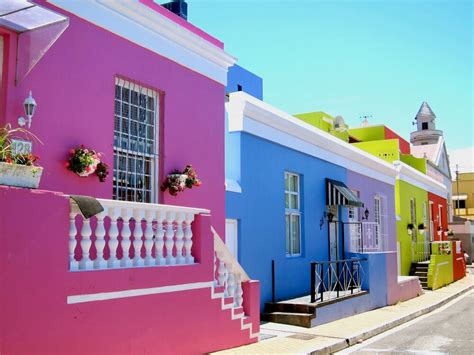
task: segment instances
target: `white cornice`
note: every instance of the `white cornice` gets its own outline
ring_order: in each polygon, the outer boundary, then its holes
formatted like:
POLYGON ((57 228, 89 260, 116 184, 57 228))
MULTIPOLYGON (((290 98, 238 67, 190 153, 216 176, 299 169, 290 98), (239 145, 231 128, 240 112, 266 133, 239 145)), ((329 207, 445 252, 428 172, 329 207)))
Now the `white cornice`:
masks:
POLYGON ((422 189, 430 192, 444 198, 447 198, 448 191, 445 185, 424 174, 410 166, 400 161, 396 161, 393 163, 396 168, 398 172, 397 178, 413 185, 422 189))
POLYGON ((390 164, 317 128, 243 92, 231 93, 229 101, 226 105, 228 115, 230 132, 241 131, 249 133, 312 156, 322 159, 350 170, 393 185, 398 171, 390 164))
POLYGON ((83 0, 79 1, 63 0, 46 0, 50 3, 81 18, 107 30, 136 44, 157 53, 212 79, 224 85, 227 83, 227 69, 235 63, 236 59, 217 46, 136 0, 123 0, 119 1, 105 0, 83 0))

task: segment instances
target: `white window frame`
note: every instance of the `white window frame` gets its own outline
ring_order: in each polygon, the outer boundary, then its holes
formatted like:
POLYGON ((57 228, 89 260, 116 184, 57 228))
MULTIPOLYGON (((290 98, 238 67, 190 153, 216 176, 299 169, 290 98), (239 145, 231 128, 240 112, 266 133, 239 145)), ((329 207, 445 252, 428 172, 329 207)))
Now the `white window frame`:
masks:
POLYGON ((113 182, 114 191, 113 198, 123 200, 147 203, 156 203, 158 199, 159 128, 160 124, 160 96, 158 92, 137 83, 117 77, 115 79, 114 93, 118 85, 121 93, 124 88, 130 90, 129 99, 124 101, 122 93, 119 100, 114 94, 114 159, 113 182), (140 105, 140 95, 147 95, 147 103, 145 108, 140 105), (135 186, 129 186, 134 179, 143 181, 142 188, 135 186), (138 103, 133 105, 131 93, 138 92, 138 103), (125 158, 126 164, 125 169, 120 170, 120 157, 125 158), (128 129, 126 133, 122 128, 124 121, 128 121, 128 129), (132 108, 136 110, 137 119, 132 121, 132 108), (153 108, 148 107, 148 98, 153 98, 153 108), (149 174, 145 174, 145 165, 150 163, 149 174), (143 110, 145 115, 145 121, 140 121, 140 114, 143 110), (141 128, 145 128, 145 136, 141 138, 140 133, 141 128), (128 106, 128 112, 124 115, 123 111, 124 104, 128 106), (136 135, 132 131, 132 126, 136 121, 136 135), (131 160, 135 161, 133 169, 128 165, 131 160), (152 123, 147 122, 149 113, 153 119, 152 123), (119 181, 126 181, 125 186, 120 186, 119 181), (136 150, 131 147, 132 143, 136 143, 136 150), (128 142, 128 148, 123 147, 124 142, 128 142), (125 172, 126 179, 119 180, 125 172), (142 172, 137 171, 141 162, 142 172), (119 115, 116 109, 119 104, 119 115), (149 183, 145 184, 148 178, 149 183), (122 118, 117 119, 118 115, 122 118))
POLYGON ((289 172, 285 172, 285 181, 290 181, 290 178, 296 177, 297 182, 296 185, 297 191, 288 190, 285 183, 285 241, 286 257, 293 257, 300 256, 302 247, 301 242, 301 217, 300 180, 300 176, 301 175, 289 172), (292 216, 298 216, 298 234, 297 238, 299 239, 299 250, 295 251, 294 239, 292 237, 293 233, 292 226, 292 216), (291 208, 286 206, 286 198, 288 195, 289 207, 291 204, 291 196, 297 196, 297 208, 291 208), (289 217, 289 228, 287 225, 287 217, 289 217), (289 243, 290 249, 289 251, 287 247, 289 238, 289 243), (287 230, 289 230, 289 235, 287 235, 287 230))
POLYGON ((413 198, 411 199, 410 200, 410 214, 411 222, 409 222, 413 224, 415 230, 417 230, 418 226, 417 227, 416 210, 416 200, 417 199, 413 198))

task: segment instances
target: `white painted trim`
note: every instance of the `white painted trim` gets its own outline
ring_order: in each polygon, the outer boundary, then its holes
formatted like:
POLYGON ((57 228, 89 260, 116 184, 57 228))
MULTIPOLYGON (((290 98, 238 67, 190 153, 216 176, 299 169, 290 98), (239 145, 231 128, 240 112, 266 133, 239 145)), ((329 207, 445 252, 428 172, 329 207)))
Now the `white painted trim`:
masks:
POLYGON ((226 179, 225 182, 226 191, 230 192, 241 193, 242 193, 242 189, 240 185, 236 180, 232 179, 226 179))
POLYGON ((392 165, 380 159, 313 126, 243 92, 237 92, 229 94, 229 102, 226 106, 228 112, 229 132, 243 131, 315 157, 346 168, 357 173, 362 174, 389 184, 394 185, 397 171, 392 165))
POLYGON ((397 179, 404 181, 422 189, 428 191, 441 197, 446 199, 448 194, 447 187, 443 184, 424 174, 410 166, 400 161, 396 161, 392 163, 396 166, 398 172, 397 179))
POLYGON ((183 284, 141 289, 134 289, 119 291, 99 293, 67 296, 67 304, 85 303, 87 302, 102 301, 115 299, 126 298, 165 293, 169 293, 200 289, 208 288, 212 288, 213 283, 212 282, 203 282, 183 284))
POLYGON ((437 266, 442 266, 447 264, 450 263, 446 261, 444 262, 438 263, 437 266))
POLYGON ((163 15, 136 0, 123 0, 119 1, 101 0, 83 0, 79 1, 63 0, 46 0, 50 3, 79 17, 147 49, 172 60, 186 67, 210 78, 224 85, 227 83, 227 69, 236 62, 236 58, 227 53, 222 49, 163 15))

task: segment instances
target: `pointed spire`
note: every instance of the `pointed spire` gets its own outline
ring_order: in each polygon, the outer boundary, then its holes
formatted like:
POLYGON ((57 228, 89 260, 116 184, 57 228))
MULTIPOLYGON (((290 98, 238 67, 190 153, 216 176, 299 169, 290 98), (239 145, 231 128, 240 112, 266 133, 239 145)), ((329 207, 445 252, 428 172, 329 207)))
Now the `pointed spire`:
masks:
POLYGON ((421 116, 436 118, 436 116, 429 105, 426 101, 424 101, 421 106, 416 116, 416 120, 417 119, 421 116))

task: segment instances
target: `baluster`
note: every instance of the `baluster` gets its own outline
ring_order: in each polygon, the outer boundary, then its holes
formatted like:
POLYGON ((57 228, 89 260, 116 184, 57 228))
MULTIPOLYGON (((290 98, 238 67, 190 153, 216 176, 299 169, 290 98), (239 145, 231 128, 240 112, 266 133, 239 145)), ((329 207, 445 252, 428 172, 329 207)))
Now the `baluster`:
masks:
POLYGON ((97 252, 97 256, 94 262, 94 269, 107 269, 107 264, 104 258, 104 250, 106 243, 104 238, 106 233, 104 226, 104 219, 107 213, 106 207, 103 212, 99 213, 97 216, 97 223, 95 231, 96 240, 95 244, 97 252))
POLYGON ((193 243, 192 238, 193 235, 191 226, 193 221, 194 221, 194 214, 192 213, 187 213, 186 216, 184 223, 185 223, 184 243, 185 253, 185 262, 186 264, 190 264, 194 263, 194 256, 192 256, 192 247, 193 243))
POLYGON ((145 214, 146 225, 145 232, 145 240, 144 242, 146 254, 145 259, 145 265, 148 266, 154 265, 154 261, 152 258, 152 251, 154 242, 153 240, 154 232, 153 234, 152 224, 154 217, 154 211, 147 210, 145 214))
POLYGON ((90 257, 90 251, 92 244, 92 242, 90 238, 92 234, 92 230, 90 224, 90 220, 83 217, 83 222, 81 230, 81 240, 80 244, 82 251, 82 258, 80 264, 80 269, 89 270, 93 268, 93 263, 90 257))
POLYGON ((166 255, 166 264, 170 265, 174 265, 176 263, 176 259, 173 255, 174 238, 173 221, 174 223, 176 213, 174 212, 167 212, 166 219, 167 225, 166 234, 165 232, 166 241, 165 239, 166 255))
POLYGON ((156 253, 156 265, 164 265, 166 264, 166 260, 163 255, 164 241, 164 232, 163 228, 164 212, 162 211, 158 211, 156 217, 157 226, 156 235, 155 247, 156 253))
POLYGON ((130 220, 132 216, 132 210, 129 208, 123 208, 121 211, 121 215, 123 223, 122 229, 120 233, 122 237, 121 243, 122 249, 122 258, 120 261, 120 267, 131 267, 132 265, 130 257, 131 241, 130 239, 131 235, 130 224, 130 220))
POLYGON ((142 220, 144 216, 144 211, 140 209, 136 209, 134 212, 134 217, 135 221, 134 232, 133 231, 134 240, 133 244, 135 253, 134 255, 133 264, 135 266, 144 266, 144 261, 141 256, 141 250, 143 243, 142 238, 143 234, 142 225, 142 220))
POLYGON ((77 243, 76 239, 77 231, 75 218, 77 214, 76 212, 71 212, 69 216, 70 218, 69 239, 69 268, 71 271, 75 271, 79 269, 79 264, 75 259, 75 250, 77 243))
POLYGON ((117 258, 117 250, 119 242, 117 238, 119 234, 119 231, 117 225, 117 219, 120 214, 120 208, 111 208, 110 213, 110 226, 108 234, 110 238, 109 242, 110 256, 108 260, 108 268, 116 268, 120 266, 120 263, 117 258))
POLYGON ((233 273, 231 267, 229 267, 227 275, 227 297, 234 297, 235 291, 235 278, 233 273))
POLYGON ((213 257, 214 255, 213 272, 213 282, 214 286, 218 286, 219 284, 219 282, 217 278, 216 279, 217 269, 217 265, 216 260, 217 262, 216 253, 215 251, 213 257))
POLYGON ((235 306, 237 307, 241 307, 243 302, 243 293, 241 277, 240 275, 236 274, 235 277, 235 296, 234 294, 235 302, 235 306))
POLYGON ((183 247, 184 243, 183 236, 184 238, 183 226, 183 222, 185 219, 185 213, 178 213, 176 219, 176 224, 177 224, 175 236, 176 240, 175 244, 176 246, 176 260, 177 264, 184 264, 186 260, 184 256, 183 255, 183 247))
POLYGON ((219 286, 225 286, 226 278, 227 278, 226 275, 227 270, 226 269, 225 264, 222 258, 224 256, 220 253, 217 253, 218 263, 219 263, 218 270, 218 276, 219 286))

